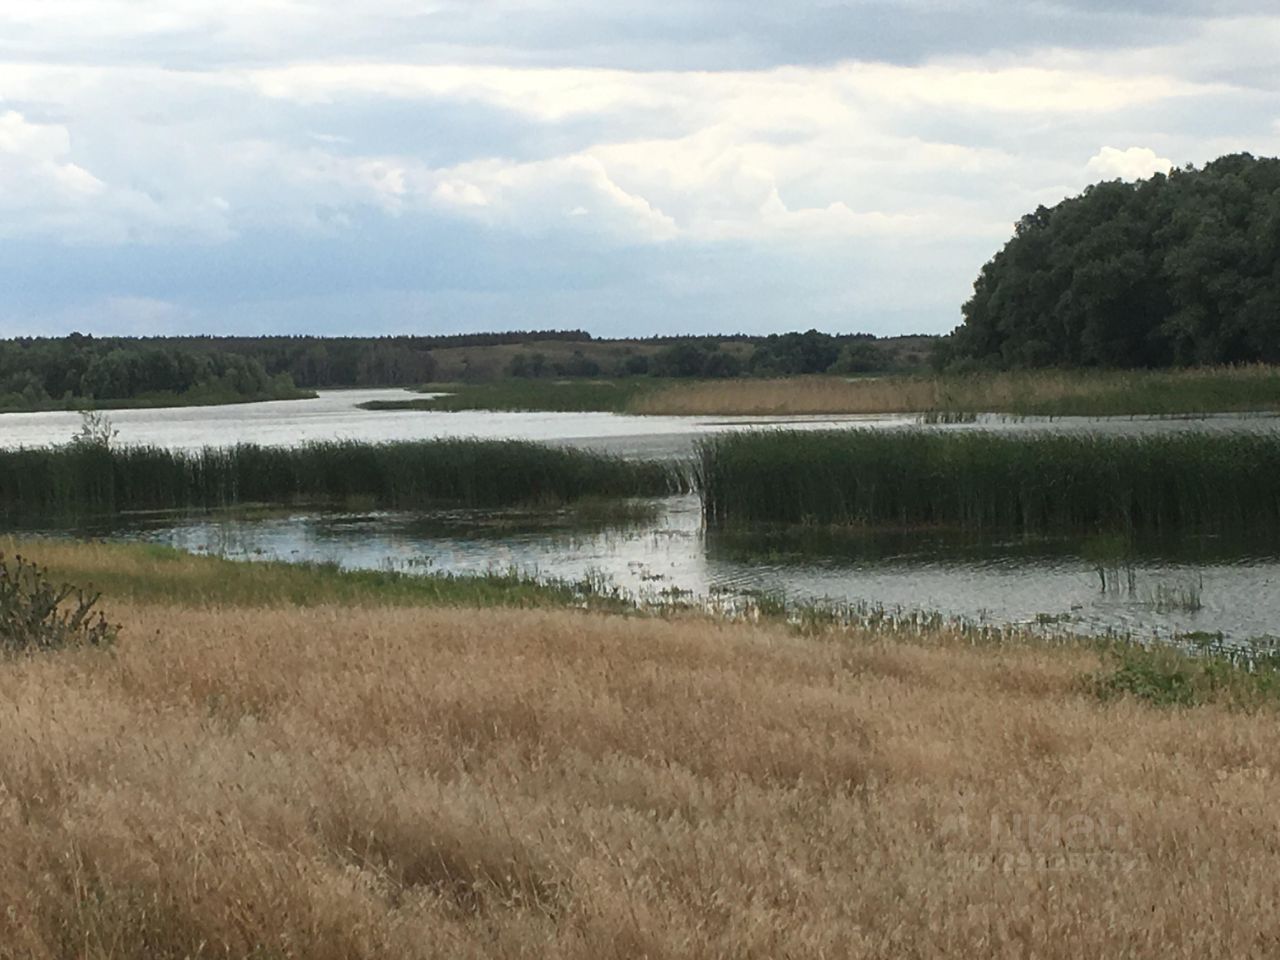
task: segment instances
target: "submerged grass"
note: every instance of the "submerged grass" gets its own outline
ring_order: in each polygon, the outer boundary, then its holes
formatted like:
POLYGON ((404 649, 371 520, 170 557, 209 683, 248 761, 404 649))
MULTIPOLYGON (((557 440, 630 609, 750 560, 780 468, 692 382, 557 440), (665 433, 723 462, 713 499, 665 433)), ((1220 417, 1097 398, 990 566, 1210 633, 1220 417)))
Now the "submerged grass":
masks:
MULTIPOLYGON (((1247 957, 1273 952, 1280 857, 1274 838, 1280 729, 1249 695, 1156 693, 1183 683, 1158 677, 1104 680, 1112 661, 1087 645, 973 644, 945 628, 915 637, 844 627, 802 635, 783 625, 612 616, 559 610, 411 609, 380 603, 307 607, 188 603, 175 591, 146 604, 108 591, 109 613, 123 625, 117 645, 19 660, 0 667, 6 736, 0 739, 0 957, 134 960, 204 956, 337 958, 544 957, 554 960, 707 957, 1247 957)), ((138 548, 28 544, 39 561, 84 571, 128 563, 138 548)))
POLYGON ((758 432, 719 435, 701 442, 698 470, 706 519, 713 528, 756 523, 877 526, 892 529, 946 527, 982 533, 1060 534, 1115 534, 1123 537, 1213 534, 1264 537, 1280 536, 1280 435, 1183 433, 1136 437, 1046 434, 1006 436, 982 432, 952 433, 856 430, 824 432, 758 432))
POLYGON ((90 445, 0 450, 0 501, 4 511, 58 515, 138 509, 227 506, 238 503, 353 502, 369 506, 399 508, 445 503, 472 506, 568 502, 590 497, 626 497, 664 494, 678 489, 684 481, 669 465, 524 442, 451 439, 396 443, 323 442, 288 448, 249 445, 188 451, 136 446, 111 447, 90 445))
POLYGON ((161 545, 0 538, 0 554, 20 554, 37 558, 53 578, 91 587, 111 600, 204 607, 226 605, 249 607, 340 605, 345 606, 500 606, 533 607, 588 606, 618 610, 630 608, 623 600, 590 581, 537 580, 517 574, 496 572, 484 575, 420 575, 390 571, 344 570, 334 564, 273 561, 233 561, 210 556, 198 556, 161 545))
POLYGON ((963 414, 998 413, 1028 416, 1198 415, 1212 412, 1280 411, 1280 366, 1255 365, 1154 371, 1022 371, 965 375, 873 377, 854 379, 820 376, 764 380, 728 380, 673 384, 661 390, 637 396, 627 409, 632 413, 686 415, 781 415, 919 413, 940 417, 963 414))

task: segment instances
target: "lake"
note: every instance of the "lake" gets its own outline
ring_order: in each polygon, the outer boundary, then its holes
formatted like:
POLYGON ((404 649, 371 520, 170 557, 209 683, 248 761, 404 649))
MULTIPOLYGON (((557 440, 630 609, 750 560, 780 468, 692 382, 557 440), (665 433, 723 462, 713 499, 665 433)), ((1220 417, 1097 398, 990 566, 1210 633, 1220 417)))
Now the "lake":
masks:
MULTIPOLYGON (((316 399, 216 406, 105 411, 122 443, 185 449, 246 443, 287 446, 314 440, 346 439, 375 442, 464 437, 487 439, 523 439, 606 451, 626 456, 662 458, 690 455, 696 438, 718 430, 785 425, 795 429, 824 429, 835 423, 904 426, 915 422, 914 416, 875 417, 719 418, 672 416, 632 416, 600 412, 575 413, 478 411, 444 412, 412 410, 366 411, 358 405, 373 400, 421 399, 424 395, 399 389, 322 391, 316 399)), ((66 442, 82 425, 79 412, 0 413, 0 447, 36 446, 66 442)))
MULTIPOLYGON (((1192 631, 1220 632, 1236 640, 1280 633, 1280 552, 1267 545, 1236 545, 1213 542, 1149 545, 1124 564, 1097 561, 1086 542, 969 543, 922 535, 874 539, 723 535, 704 530, 696 496, 655 500, 626 524, 586 523, 565 513, 516 510, 346 513, 299 510, 236 515, 160 514, 102 518, 71 533, 162 543, 235 558, 333 561, 347 567, 449 573, 507 571, 574 580, 590 578, 644 600, 719 603, 759 594, 908 613, 918 611, 987 624, 1039 623, 1088 634, 1111 631, 1165 638, 1192 631)), ((375 412, 358 409, 363 401, 411 396, 403 390, 325 391, 318 399, 216 407, 109 412, 121 442, 187 448, 248 442, 279 446, 329 438, 386 441, 444 437, 517 438, 603 450, 626 456, 677 458, 689 456, 698 437, 733 429, 872 427, 887 429, 1086 431, 1131 434, 1191 429, 1275 431, 1275 416, 1218 416, 1193 420, 1146 418, 1009 419, 988 416, 967 424, 922 425, 912 416, 771 418, 639 417, 603 413, 375 412)), ((76 413, 0 414, 0 446, 39 445, 68 440, 81 424, 76 413)))

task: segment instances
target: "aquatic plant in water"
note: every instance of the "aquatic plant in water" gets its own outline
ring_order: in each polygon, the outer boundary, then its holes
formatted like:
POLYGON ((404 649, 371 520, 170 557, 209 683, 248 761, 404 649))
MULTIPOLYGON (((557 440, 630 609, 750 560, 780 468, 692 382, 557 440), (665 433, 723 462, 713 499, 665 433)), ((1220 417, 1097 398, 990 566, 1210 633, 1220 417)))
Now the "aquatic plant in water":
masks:
POLYGON ((1131 437, 1044 433, 1012 436, 983 432, 949 432, 852 430, 823 432, 778 431, 719 435, 701 442, 696 469, 707 523, 712 529, 762 523, 902 529, 945 529, 1038 536, 1072 534, 1116 538, 1119 545, 1135 537, 1181 535, 1186 533, 1261 536, 1280 534, 1280 434, 1188 432, 1131 437))
POLYGON ((615 498, 667 494, 686 487, 686 481, 673 466, 527 442, 450 439, 395 443, 321 442, 286 448, 245 445, 187 451, 99 442, 104 434, 90 432, 92 440, 59 447, 0 450, 0 502, 8 511, 49 515, 244 504, 339 503, 392 509, 447 503, 463 506, 567 503, 593 497, 615 498))

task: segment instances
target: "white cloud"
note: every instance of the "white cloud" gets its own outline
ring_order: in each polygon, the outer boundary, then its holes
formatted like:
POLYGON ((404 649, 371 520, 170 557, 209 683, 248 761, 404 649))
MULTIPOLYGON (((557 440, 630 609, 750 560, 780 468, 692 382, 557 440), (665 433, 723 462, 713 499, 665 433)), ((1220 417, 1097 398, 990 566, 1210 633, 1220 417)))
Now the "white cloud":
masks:
POLYGON ((351 97, 389 97, 405 99, 434 99, 489 103, 550 122, 578 115, 625 109, 669 107, 674 78, 671 74, 639 75, 611 70, 549 69, 453 65, 420 66, 411 64, 366 62, 337 64, 315 63, 252 71, 248 77, 265 96, 307 103, 323 103, 351 97))
POLYGON ((14 109, 0 113, 0 225, 0 238, 22 236, 51 236, 68 243, 121 243, 181 238, 203 242, 229 237, 226 201, 218 197, 180 197, 164 201, 131 185, 114 185, 74 159, 71 130, 63 124, 33 122, 14 109))
POLYGON ((43 201, 56 205, 71 203, 101 193, 105 186, 87 170, 68 160, 70 152, 70 138, 66 128, 58 125, 30 123, 17 111, 10 110, 0 114, 0 203, 29 205, 43 201))
POLYGON ((671 218, 640 195, 625 190, 614 181, 603 164, 591 155, 575 155, 543 161, 515 163, 492 160, 469 163, 437 172, 423 171, 423 192, 437 208, 518 232, 536 234, 563 229, 601 234, 623 242, 655 242, 673 239, 679 232, 671 218))
POLYGON ((1147 178, 1156 173, 1166 173, 1175 165, 1170 159, 1158 156, 1153 150, 1143 147, 1131 147, 1125 150, 1121 150, 1105 145, 1099 153, 1090 158, 1086 166, 1088 173, 1098 179, 1111 179, 1134 180, 1147 178))
POLYGON ((250 71, 248 78, 264 96, 304 103, 326 103, 350 98, 444 99, 486 103, 546 121, 623 110, 703 114, 700 106, 728 103, 748 105, 757 124, 830 122, 866 101, 1017 113, 1021 112, 1087 114, 1224 89, 1220 84, 1187 82, 1165 73, 1104 72, 1080 67, 1050 68, 1032 62, 998 66, 943 61, 911 66, 867 62, 746 72, 640 72, 603 69, 446 65, 374 62, 348 63, 304 63, 250 71))
POLYGON ((15 110, 0 112, 0 237, 30 230, 34 224, 40 230, 78 231, 92 217, 98 200, 105 191, 105 185, 89 171, 70 160, 70 139, 67 129, 61 125, 33 123, 15 110))

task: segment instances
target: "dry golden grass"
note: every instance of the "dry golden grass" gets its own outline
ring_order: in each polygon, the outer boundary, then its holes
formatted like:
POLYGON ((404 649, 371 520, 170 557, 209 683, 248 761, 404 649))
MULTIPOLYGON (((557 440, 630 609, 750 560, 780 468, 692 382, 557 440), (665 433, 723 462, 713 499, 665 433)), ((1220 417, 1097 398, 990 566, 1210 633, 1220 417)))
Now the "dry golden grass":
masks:
POLYGON ((786 415, 918 413, 931 411, 1028 414, 1100 414, 1183 413, 1267 409, 1280 405, 1280 369, 1258 365, 1232 368, 1200 368, 1176 371, 1030 371, 960 376, 895 376, 853 379, 820 376, 757 380, 698 381, 636 396, 628 411, 640 414, 691 415, 786 415))
POLYGON ((29 958, 356 957, 1237 957, 1274 955, 1280 891, 1280 792, 1273 767, 1280 743, 1274 719, 1207 707, 1173 712, 1122 701, 1105 706, 1079 690, 1078 677, 1098 665, 1091 652, 1041 647, 972 648, 947 635, 909 644, 856 633, 803 638, 779 627, 621 617, 565 611, 437 610, 358 607, 188 608, 130 603, 110 610, 125 626, 118 648, 0 662, 0 956, 29 958))

